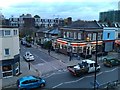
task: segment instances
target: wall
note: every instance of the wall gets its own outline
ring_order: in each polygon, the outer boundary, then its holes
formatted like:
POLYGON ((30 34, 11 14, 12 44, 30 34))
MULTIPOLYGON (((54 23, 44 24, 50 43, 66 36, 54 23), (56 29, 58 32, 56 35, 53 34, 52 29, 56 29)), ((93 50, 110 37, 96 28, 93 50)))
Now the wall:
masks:
POLYGON ((103 31, 103 40, 115 40, 116 38, 116 34, 117 36, 116 31, 118 29, 114 28, 104 28, 103 31), (108 37, 108 33, 110 33, 109 39, 108 37))

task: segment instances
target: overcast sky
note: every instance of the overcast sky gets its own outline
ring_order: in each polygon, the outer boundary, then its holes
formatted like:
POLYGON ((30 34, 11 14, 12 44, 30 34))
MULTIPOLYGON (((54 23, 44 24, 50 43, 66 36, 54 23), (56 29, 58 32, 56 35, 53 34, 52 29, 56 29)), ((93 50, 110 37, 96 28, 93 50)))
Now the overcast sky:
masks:
POLYGON ((23 14, 28 14, 26 13, 32 14, 32 16, 36 15, 36 14, 40 16, 42 18, 54 18, 58 17, 59 18, 63 18, 72 17, 74 21, 75 20, 79 19, 84 20, 99 20, 99 12, 102 12, 110 10, 117 10, 118 8, 118 1, 120 1, 120 0, 0 0, 0 6, 2 14, 7 18, 11 17, 12 14, 14 17, 18 17, 23 14))

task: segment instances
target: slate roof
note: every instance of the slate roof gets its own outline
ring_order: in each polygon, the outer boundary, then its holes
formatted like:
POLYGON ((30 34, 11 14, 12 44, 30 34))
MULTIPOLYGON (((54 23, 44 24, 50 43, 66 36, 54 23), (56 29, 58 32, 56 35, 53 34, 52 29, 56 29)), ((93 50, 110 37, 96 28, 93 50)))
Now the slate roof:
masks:
POLYGON ((59 34, 61 32, 57 29, 59 28, 55 29, 52 30, 48 32, 51 34, 59 34))
POLYGON ((73 22, 71 25, 63 27, 66 28, 77 28, 75 29, 80 28, 103 28, 101 27, 100 27, 98 23, 96 22, 98 21, 83 21, 80 20, 73 22))

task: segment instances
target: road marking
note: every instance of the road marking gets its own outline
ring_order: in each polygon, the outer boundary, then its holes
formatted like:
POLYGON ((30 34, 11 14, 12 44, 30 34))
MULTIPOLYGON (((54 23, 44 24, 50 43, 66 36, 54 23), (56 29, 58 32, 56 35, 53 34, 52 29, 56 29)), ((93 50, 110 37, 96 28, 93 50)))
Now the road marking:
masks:
POLYGON ((62 85, 64 83, 61 83, 57 85, 51 88, 55 88, 62 85))
POLYGON ((83 77, 79 79, 74 81, 64 82, 65 84, 77 82, 85 78, 86 77, 83 77))
POLYGON ((56 73, 51 73, 53 74, 48 74, 48 76, 46 75, 42 77, 48 78, 54 75, 56 73))
MULTIPOLYGON (((61 83, 53 87, 54 88, 58 88, 56 87, 63 85, 61 84, 65 84, 77 82, 85 78, 95 76, 93 75, 89 75, 91 76, 86 76, 74 81, 70 81, 61 83)), ((115 69, 109 70, 109 71, 110 73, 111 72, 117 69, 118 68, 113 68, 115 69)), ((97 76, 103 73, 104 72, 101 72, 97 74, 97 76)), ((103 71, 106 73, 108 72, 108 71, 103 71)))
POLYGON ((117 67, 111 70, 107 71, 104 72, 111 72, 117 69, 117 67))

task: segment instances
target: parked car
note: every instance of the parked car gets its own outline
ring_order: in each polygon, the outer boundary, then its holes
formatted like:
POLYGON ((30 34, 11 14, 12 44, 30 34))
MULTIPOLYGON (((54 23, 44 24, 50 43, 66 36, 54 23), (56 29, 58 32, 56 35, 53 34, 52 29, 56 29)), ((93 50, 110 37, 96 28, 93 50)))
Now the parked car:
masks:
POLYGON ((25 40, 21 40, 21 45, 26 45, 26 41, 25 40))
POLYGON ((28 89, 31 89, 41 87, 41 88, 45 86, 46 81, 43 79, 39 77, 30 75, 31 76, 25 76, 17 80, 17 86, 18 90, 26 89, 24 90, 28 89))
POLYGON ((31 47, 32 45, 30 43, 26 43, 25 47, 26 46, 27 47, 31 47))
POLYGON ((24 56, 23 54, 23 58, 27 61, 34 61, 34 57, 30 52, 26 52, 24 56))
POLYGON ((97 55, 98 57, 103 56, 109 55, 108 54, 108 52, 98 52, 97 55))
POLYGON ((119 60, 115 58, 104 58, 103 60, 104 66, 106 66, 110 67, 120 65, 120 60, 119 60))

